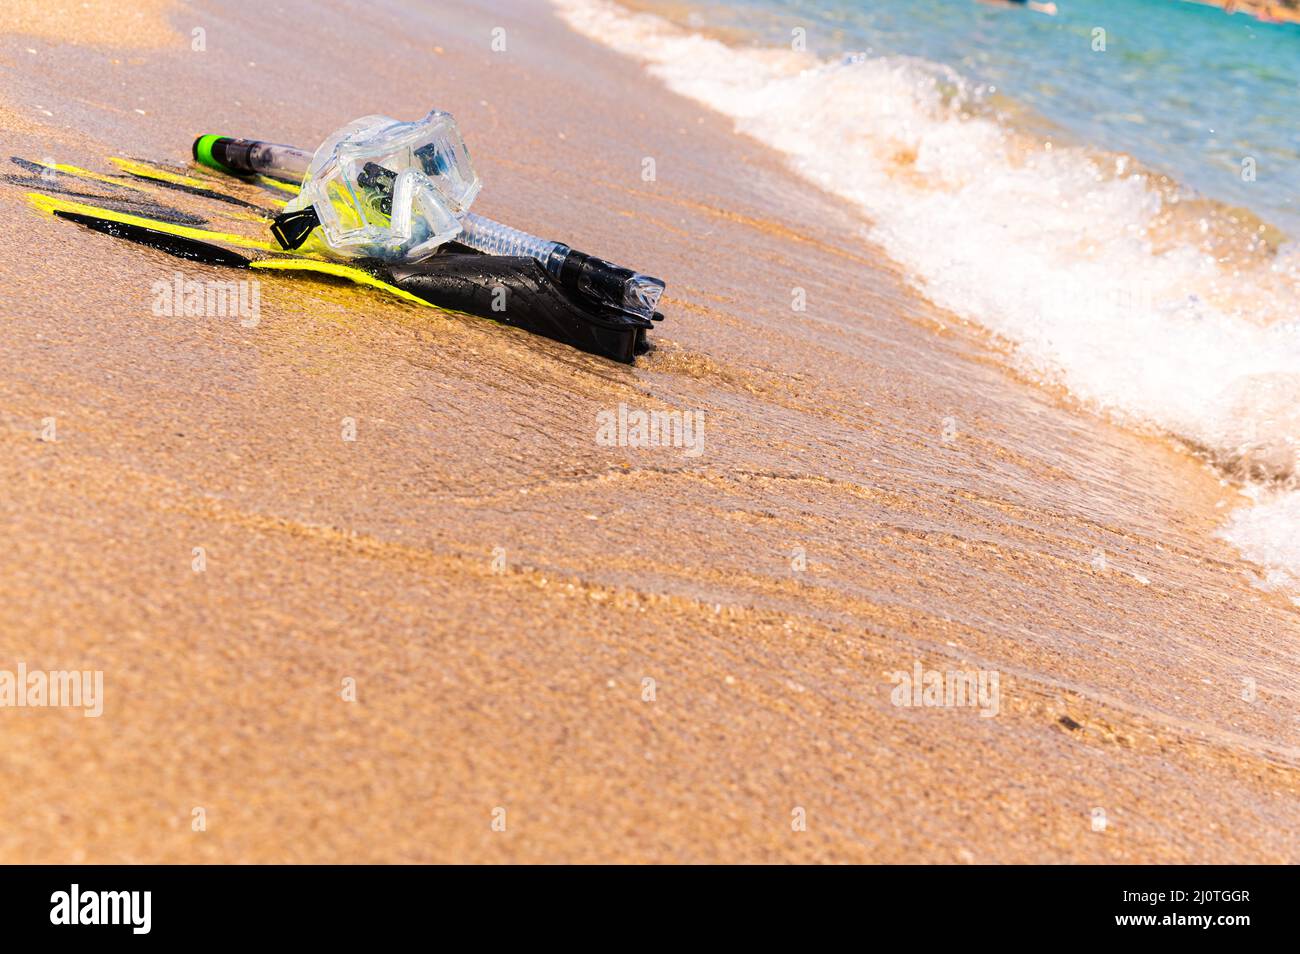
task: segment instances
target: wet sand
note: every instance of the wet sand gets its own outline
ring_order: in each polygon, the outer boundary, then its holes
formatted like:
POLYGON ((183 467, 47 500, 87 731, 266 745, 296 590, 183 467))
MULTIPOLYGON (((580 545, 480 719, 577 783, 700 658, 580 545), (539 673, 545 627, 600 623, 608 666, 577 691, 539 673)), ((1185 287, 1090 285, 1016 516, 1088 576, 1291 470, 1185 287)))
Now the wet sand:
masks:
MULTIPOLYGON (((1261 592, 1214 528, 1232 492, 1187 452, 1113 426, 1007 370, 1003 345, 919 299, 846 205, 795 180, 772 153, 563 26, 543 3, 475 3, 433 13, 380 1, 364 19, 296 0, 253 14, 210 5, 156 6, 138 44, 108 27, 65 43, 48 30, 0 35, 4 153, 114 174, 108 155, 186 164, 193 135, 213 131, 308 144, 367 111, 412 118, 436 105, 456 113, 485 183, 478 210, 664 277, 670 286, 655 350, 629 369, 484 321, 419 309, 338 283, 261 274, 261 322, 153 315, 155 281, 232 277, 37 214, 17 183, 1 182, 0 500, 0 668, 103 670, 104 716, 52 709, 0 709, 0 860, 8 862, 629 862, 1300 862, 1300 617, 1285 597, 1261 592), (1001 675, 1000 712, 893 706, 886 672, 994 669, 1001 675), (599 446, 596 415, 619 407, 704 411, 705 452, 599 446), (492 52, 493 27, 505 28, 506 51, 492 52)), ((228 207, 162 189, 165 201, 236 229, 228 207)), ((254 202, 265 194, 187 170, 254 202)))

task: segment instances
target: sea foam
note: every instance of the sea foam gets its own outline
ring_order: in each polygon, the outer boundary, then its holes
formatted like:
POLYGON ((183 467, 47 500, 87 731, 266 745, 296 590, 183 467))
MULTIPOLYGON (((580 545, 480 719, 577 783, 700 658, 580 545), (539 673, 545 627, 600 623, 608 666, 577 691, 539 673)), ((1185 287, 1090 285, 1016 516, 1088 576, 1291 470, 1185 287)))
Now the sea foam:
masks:
POLYGON ((736 47, 603 0, 552 0, 564 20, 577 31, 639 61, 669 88, 735 119, 736 129, 779 150, 802 177, 859 205, 872 223, 868 235, 906 268, 919 291, 951 312, 982 325, 1013 344, 1013 361, 1040 380, 1066 387, 1079 401, 1127 425, 1167 433, 1191 446, 1256 497, 1255 507, 1235 513, 1223 531, 1245 556, 1265 568, 1268 585, 1294 586, 1300 579, 1300 496, 1295 490, 1300 452, 1300 246, 1279 240, 1249 215, 1200 200, 1121 156, 1028 133, 1003 120, 992 96, 946 66, 911 57, 850 55, 831 61, 793 50, 736 47))

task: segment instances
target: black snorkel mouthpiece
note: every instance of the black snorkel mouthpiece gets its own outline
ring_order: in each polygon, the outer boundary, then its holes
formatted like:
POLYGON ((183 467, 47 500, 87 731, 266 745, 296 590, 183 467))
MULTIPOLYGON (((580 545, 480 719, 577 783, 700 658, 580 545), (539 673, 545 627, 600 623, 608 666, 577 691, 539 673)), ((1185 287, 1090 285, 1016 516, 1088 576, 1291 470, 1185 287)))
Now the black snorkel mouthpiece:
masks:
POLYGON ((663 281, 570 248, 556 276, 561 285, 595 305, 642 317, 655 316, 658 302, 666 286, 663 281))

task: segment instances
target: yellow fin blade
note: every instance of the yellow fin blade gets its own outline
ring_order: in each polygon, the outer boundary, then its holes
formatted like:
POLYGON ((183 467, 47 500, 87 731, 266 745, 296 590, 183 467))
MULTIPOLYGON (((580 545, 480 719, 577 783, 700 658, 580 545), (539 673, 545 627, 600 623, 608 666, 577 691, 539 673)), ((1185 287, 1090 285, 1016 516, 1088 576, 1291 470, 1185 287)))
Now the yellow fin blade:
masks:
POLYGON ((80 178, 133 189, 141 192, 144 187, 112 177, 81 168, 73 165, 58 163, 37 162, 33 164, 80 178))
POLYGON ((211 183, 190 177, 168 172, 147 164, 119 157, 110 156, 107 160, 128 174, 140 176, 146 178, 197 188, 210 189, 211 183))
POLYGON ((239 247, 271 252, 281 252, 279 248, 269 242, 231 233, 225 233, 180 225, 133 215, 99 207, 60 199, 39 193, 28 193, 27 198, 35 208, 48 213, 61 211, 90 216, 200 241, 219 242, 239 247))
POLYGON ((296 195, 300 193, 301 186, 285 182, 261 175, 257 175, 254 180, 260 184, 275 188, 296 195))
POLYGON ((364 270, 336 263, 307 259, 268 259, 251 262, 253 268, 290 271, 310 271, 347 279, 358 284, 379 289, 407 301, 426 307, 437 307, 430 303, 400 288, 376 278, 364 270))

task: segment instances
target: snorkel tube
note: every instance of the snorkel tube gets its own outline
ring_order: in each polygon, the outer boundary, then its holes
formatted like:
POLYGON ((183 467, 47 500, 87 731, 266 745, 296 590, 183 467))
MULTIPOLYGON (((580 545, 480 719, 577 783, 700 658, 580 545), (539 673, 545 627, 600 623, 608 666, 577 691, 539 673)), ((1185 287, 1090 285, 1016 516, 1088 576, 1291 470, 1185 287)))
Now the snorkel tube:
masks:
POLYGON ((363 257, 355 243, 344 246, 341 236, 365 231, 368 236, 386 231, 374 221, 403 229, 387 246, 366 245, 364 254, 412 262, 449 239, 487 255, 532 257, 557 283, 594 305, 651 320, 666 284, 661 280, 580 252, 562 243, 546 240, 467 211, 480 185, 451 115, 434 111, 420 123, 401 123, 381 117, 368 117, 341 129, 314 154, 292 146, 216 135, 200 135, 192 146, 196 162, 232 175, 259 175, 303 183, 303 194, 275 219, 271 232, 285 249, 298 249, 317 227, 324 226, 326 244, 340 257, 363 257), (338 198, 325 199, 346 194, 353 207, 343 208, 349 224, 365 227, 346 232, 337 213, 338 198), (422 147, 401 151, 393 144, 419 142, 426 129, 433 130, 422 147), (365 161, 372 154, 383 161, 365 161), (409 168, 393 168, 405 162, 409 168))
POLYGON ((310 166, 312 155, 295 147, 215 135, 202 135, 193 142, 192 153, 196 162, 222 172, 239 176, 261 174, 299 184, 310 166))

